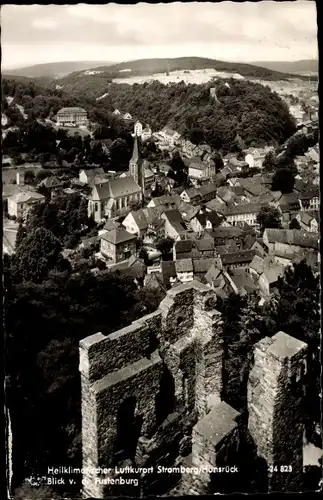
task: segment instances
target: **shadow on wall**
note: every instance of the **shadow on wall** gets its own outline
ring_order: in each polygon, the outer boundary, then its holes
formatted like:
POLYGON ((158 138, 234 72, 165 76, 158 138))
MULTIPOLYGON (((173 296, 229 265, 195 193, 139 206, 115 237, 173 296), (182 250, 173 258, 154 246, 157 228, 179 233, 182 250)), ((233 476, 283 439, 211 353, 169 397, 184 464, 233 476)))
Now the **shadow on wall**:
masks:
POLYGON ((174 379, 168 367, 163 362, 163 371, 160 382, 160 389, 155 399, 156 401, 156 423, 158 427, 166 418, 170 414, 174 411, 175 405, 175 386, 174 379))
POLYGON ((249 376, 254 364, 254 344, 237 343, 232 345, 224 345, 222 368, 222 374, 223 388, 221 394, 221 398, 227 403, 239 412, 243 412, 247 410, 247 389, 249 376))
POLYGON ((268 468, 266 460, 258 456, 255 444, 247 428, 248 415, 246 411, 240 418, 239 427, 224 440, 217 455, 217 467, 229 468, 229 472, 215 472, 211 474, 210 483, 210 489, 212 493, 232 494, 233 493, 268 493, 268 468))
POLYGON ((135 415, 136 403, 136 397, 130 396, 122 402, 119 408, 117 416, 117 435, 115 447, 115 461, 116 465, 120 461, 128 459, 134 460, 138 441, 141 431, 143 419, 142 415, 135 415))

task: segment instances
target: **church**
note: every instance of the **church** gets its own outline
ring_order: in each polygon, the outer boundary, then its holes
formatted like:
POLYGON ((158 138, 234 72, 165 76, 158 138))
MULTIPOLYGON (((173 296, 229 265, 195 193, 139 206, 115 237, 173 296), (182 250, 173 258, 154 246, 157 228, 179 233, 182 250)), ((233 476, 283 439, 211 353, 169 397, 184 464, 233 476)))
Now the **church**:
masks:
MULTIPOLYGON (((141 152, 141 141, 140 137, 137 132, 138 130, 137 126, 139 122, 136 122, 135 127, 134 141, 133 152, 132 157, 129 164, 129 176, 133 178, 137 184, 141 187, 143 196, 147 190, 151 188, 155 178, 154 173, 150 170, 148 161, 142 159, 141 152)), ((123 174, 122 177, 126 177, 126 174, 123 174)))
POLYGON ((147 189, 149 189, 154 181, 154 174, 147 166, 148 162, 142 159, 140 149, 141 144, 139 136, 135 135, 134 140, 133 153, 129 165, 129 171, 124 173, 119 177, 113 180, 93 186, 88 205, 88 216, 93 216, 95 221, 97 222, 105 218, 114 218, 126 215, 131 209, 131 205, 135 202, 141 202, 147 189))

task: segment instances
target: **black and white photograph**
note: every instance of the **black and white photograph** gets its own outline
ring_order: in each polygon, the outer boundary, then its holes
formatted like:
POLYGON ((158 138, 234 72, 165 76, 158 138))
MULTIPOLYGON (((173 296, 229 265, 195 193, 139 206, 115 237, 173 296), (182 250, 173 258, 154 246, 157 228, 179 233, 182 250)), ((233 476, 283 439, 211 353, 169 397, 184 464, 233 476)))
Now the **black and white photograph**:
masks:
POLYGON ((320 276, 320 177, 318 67, 318 6, 315 1, 298 1, 126 3, 45 5, 4 4, 1 9, 2 253, 6 490, 8 500, 71 500, 245 494, 322 492, 322 418, 320 276))

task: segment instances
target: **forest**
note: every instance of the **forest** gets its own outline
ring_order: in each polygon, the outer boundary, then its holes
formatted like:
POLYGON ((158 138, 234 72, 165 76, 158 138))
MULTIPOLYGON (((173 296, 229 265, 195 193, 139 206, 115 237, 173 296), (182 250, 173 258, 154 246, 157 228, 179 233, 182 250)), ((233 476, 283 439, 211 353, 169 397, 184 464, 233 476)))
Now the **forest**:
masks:
POLYGON ((159 130, 166 126, 179 132, 186 138, 191 140, 198 135, 200 142, 204 142, 226 154, 230 149, 235 138, 238 133, 247 146, 261 146, 265 144, 282 143, 295 132, 296 128, 287 106, 276 93, 272 92, 269 88, 252 82, 231 79, 225 82, 223 80, 202 85, 186 85, 183 81, 177 84, 165 85, 155 81, 150 84, 118 85, 112 83, 109 87, 109 97, 117 109, 126 109, 131 114, 143 122, 148 122, 154 130, 159 130), (216 97, 212 98, 209 93, 211 87, 215 88, 216 97), (201 134, 196 134, 197 130, 201 130, 201 134))
MULTIPOLYGON (((10 80, 4 79, 2 83, 3 96, 13 96, 14 102, 23 105, 29 119, 54 118, 60 108, 66 106, 80 106, 85 108, 91 121, 100 125, 118 127, 129 132, 132 125, 118 119, 111 113, 115 109, 119 109, 123 112, 129 112, 133 118, 149 124, 155 132, 166 126, 179 132, 184 137, 196 143, 206 143, 224 154, 231 151, 235 137, 239 134, 247 147, 252 146, 260 147, 269 144, 279 145, 286 141, 296 130, 295 120, 291 117, 287 106, 279 96, 267 87, 253 82, 230 79, 226 81, 222 80, 202 85, 180 83, 164 85, 157 81, 135 85, 105 83, 105 89, 98 92, 97 97, 108 90, 109 95, 99 101, 94 100, 93 90, 87 90, 81 87, 71 92, 59 89, 40 88, 33 82, 27 85, 10 80), (216 97, 210 96, 210 88, 215 88, 216 97)), ((13 124, 17 119, 21 124, 21 117, 16 118, 19 112, 9 107, 6 99, 2 96, 2 110, 13 124)))

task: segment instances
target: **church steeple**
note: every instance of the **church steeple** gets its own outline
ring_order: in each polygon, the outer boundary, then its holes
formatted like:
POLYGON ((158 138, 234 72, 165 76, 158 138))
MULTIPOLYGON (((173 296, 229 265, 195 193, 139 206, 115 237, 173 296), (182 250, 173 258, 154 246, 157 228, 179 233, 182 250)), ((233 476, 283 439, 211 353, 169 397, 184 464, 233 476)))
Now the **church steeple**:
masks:
POLYGON ((144 168, 140 150, 140 140, 136 133, 134 137, 133 153, 129 165, 129 174, 133 177, 135 181, 141 188, 144 193, 145 188, 144 181, 144 168))

